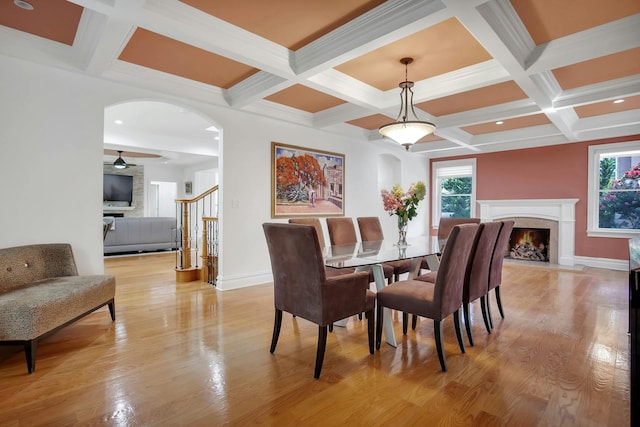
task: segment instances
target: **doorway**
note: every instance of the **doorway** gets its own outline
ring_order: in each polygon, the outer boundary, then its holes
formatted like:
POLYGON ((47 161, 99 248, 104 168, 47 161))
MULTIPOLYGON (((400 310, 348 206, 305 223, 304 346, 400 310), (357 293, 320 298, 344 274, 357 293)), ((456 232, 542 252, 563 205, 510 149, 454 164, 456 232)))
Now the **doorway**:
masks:
POLYGON ((149 187, 149 217, 176 217, 176 212, 175 201, 177 197, 177 183, 173 182, 151 181, 149 187))

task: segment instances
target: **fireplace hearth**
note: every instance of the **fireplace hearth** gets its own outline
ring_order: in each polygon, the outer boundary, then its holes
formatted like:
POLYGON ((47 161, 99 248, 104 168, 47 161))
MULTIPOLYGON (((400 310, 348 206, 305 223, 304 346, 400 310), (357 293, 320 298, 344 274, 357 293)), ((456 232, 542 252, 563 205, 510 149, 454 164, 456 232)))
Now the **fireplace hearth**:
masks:
POLYGON ((549 251, 550 229, 546 228, 534 228, 514 227, 511 234, 509 242, 509 250, 506 256, 513 259, 542 262, 549 262, 549 251))

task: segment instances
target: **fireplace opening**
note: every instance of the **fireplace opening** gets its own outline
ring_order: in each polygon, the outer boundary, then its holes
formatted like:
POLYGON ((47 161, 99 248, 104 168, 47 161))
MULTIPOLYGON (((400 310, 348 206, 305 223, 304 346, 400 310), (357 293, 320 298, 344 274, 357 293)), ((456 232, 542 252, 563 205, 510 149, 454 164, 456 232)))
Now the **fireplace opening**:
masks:
POLYGON ((550 229, 544 228, 524 228, 514 227, 510 236, 508 258, 523 260, 543 262, 549 262, 549 253, 550 229))

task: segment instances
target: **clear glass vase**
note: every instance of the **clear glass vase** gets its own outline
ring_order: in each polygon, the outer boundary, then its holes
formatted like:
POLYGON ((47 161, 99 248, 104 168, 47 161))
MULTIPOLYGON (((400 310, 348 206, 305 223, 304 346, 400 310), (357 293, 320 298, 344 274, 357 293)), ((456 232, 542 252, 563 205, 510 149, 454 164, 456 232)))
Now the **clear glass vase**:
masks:
POLYGON ((408 225, 409 221, 408 218, 402 216, 398 216, 398 230, 399 236, 397 244, 398 247, 404 247, 408 246, 406 238, 407 234, 408 225))

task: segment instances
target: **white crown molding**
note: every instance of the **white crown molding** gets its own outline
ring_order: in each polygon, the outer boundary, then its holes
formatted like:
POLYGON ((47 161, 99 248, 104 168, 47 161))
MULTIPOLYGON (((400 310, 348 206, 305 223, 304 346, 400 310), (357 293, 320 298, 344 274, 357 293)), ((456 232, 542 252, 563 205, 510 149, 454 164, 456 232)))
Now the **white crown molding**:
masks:
POLYGON ((23 32, 13 30, 13 29, 0 25, 0 54, 39 64, 67 70, 73 70, 78 68, 72 63, 73 53, 73 47, 68 45, 23 32))
POLYGON ((562 67, 571 64, 581 62, 611 54, 635 48, 640 46, 640 37, 637 32, 640 27, 640 13, 573 34, 536 46, 526 62, 526 68, 529 73, 536 73, 562 67))
POLYGON ((531 83, 535 88, 535 95, 530 91, 530 96, 534 95, 533 97, 542 108, 549 108, 553 107, 553 101, 562 93, 562 89, 552 73, 549 70, 529 77, 531 83))
POLYGON ((345 103, 337 106, 314 114, 313 121, 314 126, 323 128, 357 119, 368 115, 369 114, 375 114, 376 112, 354 104, 345 103))
POLYGON ((640 125, 640 109, 634 109, 636 110, 631 110, 614 113, 581 119, 579 119, 574 127, 575 132, 580 132, 603 129, 610 129, 622 126, 635 125, 640 125))
POLYGON ((525 99, 505 103, 452 114, 436 118, 436 124, 441 127, 462 127, 481 123, 492 122, 511 118, 531 115, 540 113, 540 109, 534 102, 529 99, 525 99))
POLYGON ((471 143, 476 147, 484 145, 503 143, 522 140, 528 140, 551 137, 561 135, 561 132, 552 124, 546 124, 519 129, 515 129, 506 131, 482 134, 473 136, 471 143))
POLYGON ((181 98, 185 98, 216 105, 227 106, 222 90, 216 87, 192 80, 148 68, 142 67, 122 61, 115 61, 109 68, 103 72, 102 77, 106 79, 126 85, 148 89, 156 92, 163 93, 181 98))
POLYGON ((493 0, 481 5, 476 9, 499 38, 508 50, 518 62, 522 68, 524 68, 526 59, 535 48, 535 44, 519 17, 508 0, 493 0))
POLYGON ((116 60, 134 32, 135 27, 129 23, 112 19, 104 15, 91 10, 85 9, 82 16, 74 45, 77 63, 79 68, 93 75, 99 75, 116 60))
POLYGON ((574 130, 575 125, 579 119, 577 115, 573 109, 566 109, 556 110, 550 109, 546 111, 546 114, 549 119, 565 136, 568 140, 574 140, 578 139, 578 138, 574 130))
POLYGON ((478 144, 478 146, 483 153, 519 150, 524 149, 557 145, 573 142, 576 141, 568 140, 563 134, 555 134, 557 135, 545 136, 541 136, 537 135, 529 139, 524 139, 500 142, 490 142, 483 144, 478 144))
POLYGON ((230 106, 241 108, 253 102, 257 101, 278 91, 290 86, 291 82, 284 78, 262 71, 260 71, 247 78, 225 91, 225 98, 230 106))
POLYGON ((290 77, 294 74, 289 63, 289 50, 284 47, 203 12, 179 1, 167 0, 158 0, 147 3, 145 7, 140 13, 138 25, 146 29, 185 43, 248 65, 267 72, 285 77, 290 77))
POLYGON ((461 129, 457 128, 443 128, 436 130, 436 135, 442 138, 445 138, 452 143, 464 148, 470 150, 470 152, 476 152, 480 150, 473 146, 471 142, 473 138, 473 136, 467 132, 461 129))
POLYGON ((427 155, 430 158, 437 158, 473 154, 477 154, 477 152, 462 146, 454 144, 446 140, 441 140, 437 141, 414 144, 411 148, 410 151, 414 153, 419 153, 427 155))
POLYGON ((640 94, 640 75, 634 75, 613 80, 594 84, 564 91, 554 100, 553 105, 555 109, 574 107, 581 105, 631 96, 640 94))
POLYGON ((289 107, 273 102, 265 100, 260 100, 243 108, 243 111, 250 112, 259 115, 307 127, 312 127, 313 123, 313 114, 308 112, 289 107))
MULTIPOLYGON (((494 84, 502 83, 511 79, 507 71, 497 60, 489 60, 483 62, 462 68, 454 71, 430 78, 415 82, 414 89, 414 103, 418 103, 494 84)), ((385 99, 383 105, 397 105, 399 92, 397 88, 384 92, 385 99)))
POLYGON ((320 90, 347 101, 366 108, 378 108, 381 103, 381 99, 384 95, 384 92, 372 86, 334 69, 328 69, 308 78, 306 85, 313 88, 320 90))

